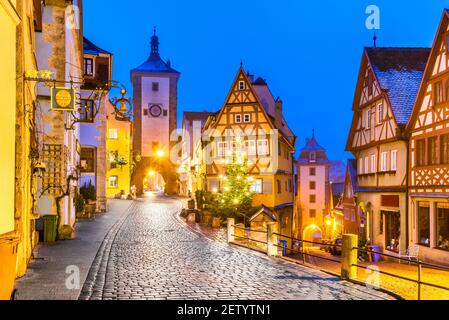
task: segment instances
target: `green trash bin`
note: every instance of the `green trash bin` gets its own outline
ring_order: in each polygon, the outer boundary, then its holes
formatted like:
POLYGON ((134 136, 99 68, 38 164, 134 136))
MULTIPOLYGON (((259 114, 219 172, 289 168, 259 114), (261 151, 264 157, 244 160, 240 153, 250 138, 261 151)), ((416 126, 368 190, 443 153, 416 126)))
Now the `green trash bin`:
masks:
POLYGON ((46 215, 42 217, 44 222, 44 242, 47 243, 51 243, 56 241, 57 216, 55 215, 46 215))

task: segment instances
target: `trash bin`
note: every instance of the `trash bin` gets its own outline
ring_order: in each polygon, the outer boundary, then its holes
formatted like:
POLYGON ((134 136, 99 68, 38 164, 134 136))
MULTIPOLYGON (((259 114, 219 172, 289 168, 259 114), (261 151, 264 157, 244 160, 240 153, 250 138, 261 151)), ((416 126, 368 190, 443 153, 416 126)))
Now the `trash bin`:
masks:
POLYGON ((372 261, 375 262, 379 262, 381 257, 379 253, 381 252, 381 249, 379 245, 373 245, 372 244, 371 249, 373 252, 371 253, 372 261))
POLYGON ((282 245, 283 250, 282 251, 282 255, 285 256, 287 255, 287 241, 285 240, 279 240, 279 243, 283 244, 282 245))
POLYGON ((0 300, 10 300, 14 287, 14 283, 16 274, 17 256, 19 238, 15 237, 5 237, 0 239, 0 300))
POLYGON ((44 242, 49 243, 55 242, 56 240, 57 216, 55 215, 45 215, 44 217, 43 215, 44 227, 44 242))

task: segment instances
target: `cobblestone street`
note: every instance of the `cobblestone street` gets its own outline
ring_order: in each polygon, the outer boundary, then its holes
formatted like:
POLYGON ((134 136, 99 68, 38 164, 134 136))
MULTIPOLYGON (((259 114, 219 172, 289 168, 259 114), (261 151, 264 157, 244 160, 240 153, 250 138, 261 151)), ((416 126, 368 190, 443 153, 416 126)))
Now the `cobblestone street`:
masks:
POLYGON ((213 241, 191 230, 177 217, 182 205, 180 201, 161 196, 151 195, 149 197, 135 201, 122 222, 115 225, 107 235, 95 259, 79 299, 391 299, 389 295, 350 283, 342 281, 335 277, 317 271, 270 258, 258 253, 230 246, 222 242, 213 241))

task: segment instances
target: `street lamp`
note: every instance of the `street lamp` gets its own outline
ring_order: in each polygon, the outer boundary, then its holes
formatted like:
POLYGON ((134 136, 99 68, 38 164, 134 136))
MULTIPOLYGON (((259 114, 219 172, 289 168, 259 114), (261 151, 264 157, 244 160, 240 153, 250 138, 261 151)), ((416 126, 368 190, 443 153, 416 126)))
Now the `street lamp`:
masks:
POLYGON ((165 154, 163 150, 159 150, 156 152, 156 156, 159 158, 165 157, 164 156, 165 154))

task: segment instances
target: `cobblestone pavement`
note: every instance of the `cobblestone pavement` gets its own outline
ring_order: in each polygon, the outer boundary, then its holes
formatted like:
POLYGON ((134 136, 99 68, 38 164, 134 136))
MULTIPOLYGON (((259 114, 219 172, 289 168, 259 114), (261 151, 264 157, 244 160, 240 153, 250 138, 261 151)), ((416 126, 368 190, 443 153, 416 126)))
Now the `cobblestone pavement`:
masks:
POLYGON ((249 250, 236 248, 221 242, 213 241, 189 229, 176 217, 183 205, 177 200, 155 195, 151 197, 135 201, 132 210, 120 226, 108 233, 98 253, 79 299, 263 299, 393 299, 386 294, 340 280, 330 275, 262 255, 249 250))

